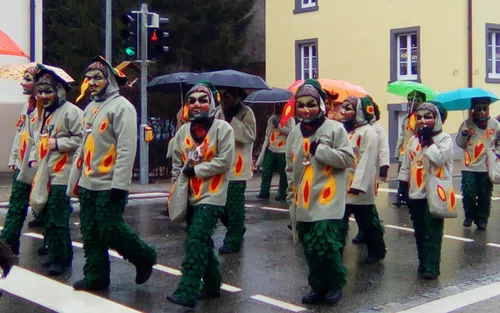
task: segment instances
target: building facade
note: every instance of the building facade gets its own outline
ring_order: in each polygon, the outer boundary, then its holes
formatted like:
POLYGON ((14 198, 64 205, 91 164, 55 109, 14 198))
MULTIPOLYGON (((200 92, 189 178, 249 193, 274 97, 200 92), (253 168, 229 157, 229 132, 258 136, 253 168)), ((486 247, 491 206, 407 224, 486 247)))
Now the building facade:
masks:
MULTIPOLYGON (((468 86, 485 88, 500 96, 500 0, 405 0, 401 1, 387 0, 358 0, 354 1, 324 0, 266 0, 266 80, 271 86, 286 88, 296 80, 314 77, 339 79, 363 86, 383 109, 381 121, 389 136, 392 152, 398 137, 398 123, 406 110, 405 98, 386 93, 387 83, 397 80, 409 80, 421 82, 441 92, 468 86)), ((450 112, 444 131, 454 134, 467 112, 450 112)), ((500 115, 500 102, 492 105, 491 116, 500 115)))

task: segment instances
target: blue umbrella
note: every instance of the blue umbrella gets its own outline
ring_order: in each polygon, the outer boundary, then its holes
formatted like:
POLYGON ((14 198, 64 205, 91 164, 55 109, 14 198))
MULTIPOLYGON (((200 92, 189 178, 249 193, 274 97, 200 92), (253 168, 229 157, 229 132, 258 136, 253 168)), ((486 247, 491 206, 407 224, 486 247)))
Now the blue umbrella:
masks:
POLYGON ((500 99, 496 95, 489 91, 485 90, 481 88, 460 88, 447 92, 441 93, 433 100, 442 104, 448 111, 459 110, 467 110, 471 108, 471 99, 476 98, 488 98, 490 104, 500 99))
POLYGON ((187 80, 186 85, 193 85, 199 80, 207 80, 220 89, 224 89, 228 87, 232 87, 244 89, 271 89, 264 80, 258 76, 249 74, 248 73, 232 70, 218 70, 220 71, 207 72, 201 73, 194 77, 187 80))
POLYGON ((194 78, 198 75, 197 73, 187 72, 178 72, 155 77, 147 86, 148 91, 158 91, 169 92, 182 91, 185 86, 187 81, 194 78))
POLYGON ((260 90, 252 92, 244 101, 246 103, 257 104, 266 104, 281 103, 285 103, 289 101, 294 95, 291 91, 285 89, 277 88, 273 88, 270 90, 260 90))

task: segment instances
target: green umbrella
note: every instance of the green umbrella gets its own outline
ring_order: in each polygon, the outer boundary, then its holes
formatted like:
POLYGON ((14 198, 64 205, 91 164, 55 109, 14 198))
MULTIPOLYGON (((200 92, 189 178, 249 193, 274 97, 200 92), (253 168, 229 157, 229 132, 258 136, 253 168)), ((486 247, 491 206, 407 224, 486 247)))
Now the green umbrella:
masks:
POLYGON ((437 97, 440 93, 423 84, 411 81, 396 81, 388 84, 387 92, 400 96, 405 97, 411 92, 415 90, 425 94, 426 96, 426 100, 431 100, 437 97))

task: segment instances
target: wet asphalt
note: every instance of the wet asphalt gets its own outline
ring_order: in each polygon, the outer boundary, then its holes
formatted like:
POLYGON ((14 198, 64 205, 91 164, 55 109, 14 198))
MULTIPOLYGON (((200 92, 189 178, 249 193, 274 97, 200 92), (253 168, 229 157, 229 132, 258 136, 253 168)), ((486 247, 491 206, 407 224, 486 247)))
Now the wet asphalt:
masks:
MULTIPOLYGON (((457 208, 460 217, 445 221, 445 234, 474 241, 468 242, 454 238, 443 238, 441 275, 437 281, 424 281, 417 276, 418 264, 413 234, 408 228, 413 228, 407 208, 396 208, 391 205, 395 197, 394 193, 380 192, 376 202, 380 216, 386 226, 385 239, 388 251, 386 258, 381 263, 369 265, 362 263, 367 254, 365 245, 353 245, 350 240, 358 233, 355 221, 350 223, 349 239, 344 254, 344 262, 349 272, 348 283, 344 290, 344 298, 336 305, 301 305, 301 297, 309 291, 307 280, 308 269, 300 245, 294 243, 287 226, 289 218, 287 212, 267 210, 261 207, 286 208, 286 203, 272 200, 264 201, 256 199, 257 192, 247 192, 246 222, 247 230, 241 252, 229 255, 219 255, 223 282, 242 290, 238 292, 223 291, 220 298, 200 301, 194 312, 218 313, 228 312, 249 313, 267 312, 272 313, 293 311, 252 299, 258 294, 305 308, 309 312, 369 312, 373 309, 389 312, 387 304, 395 302, 407 302, 429 292, 456 285, 500 272, 500 248, 486 245, 490 243, 500 244, 500 200, 493 201, 492 215, 487 231, 478 231, 474 225, 467 229, 462 226, 463 212, 460 199, 457 208)), ((179 280, 178 276, 155 270, 151 278, 146 284, 138 286, 134 283, 135 269, 132 265, 118 258, 110 257, 112 270, 110 290, 94 294, 144 312, 185 312, 191 310, 171 304, 165 297, 174 291, 179 280)), ((130 201, 124 215, 125 221, 131 225, 144 240, 158 249, 158 264, 179 270, 184 255, 182 247, 187 234, 159 213, 164 209, 165 198, 130 201)), ((18 266, 45 276, 45 270, 39 263, 45 259, 38 256, 36 250, 41 244, 42 240, 23 235, 18 266)), ((0 300, 0 312, 19 312, 42 313, 54 311, 5 292, 0 300)), ((82 278, 84 257, 82 248, 74 248, 73 266, 63 275, 53 279, 68 285, 82 278)), ((79 208, 77 204, 71 218, 72 241, 82 242, 78 220, 79 208)), ((225 229, 220 223, 214 236, 216 248, 222 245, 225 229)), ((29 229, 25 227, 23 232, 41 233, 41 229, 29 229)), ((396 188, 395 182, 381 186, 385 188, 396 188)), ((0 216, 1 225, 6 217, 3 212, 0 216)), ((459 179, 455 181, 459 191, 459 179)))

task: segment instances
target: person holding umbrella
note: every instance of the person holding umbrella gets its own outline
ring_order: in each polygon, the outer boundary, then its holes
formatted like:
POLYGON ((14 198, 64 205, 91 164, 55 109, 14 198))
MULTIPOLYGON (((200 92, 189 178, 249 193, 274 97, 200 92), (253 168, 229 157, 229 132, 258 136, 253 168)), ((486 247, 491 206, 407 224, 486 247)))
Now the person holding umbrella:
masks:
POLYGON ((287 201, 290 206, 290 216, 294 241, 301 242, 309 268, 308 283, 312 290, 302 298, 302 303, 309 304, 325 303, 336 304, 342 297, 342 290, 347 282, 347 270, 342 261, 342 251, 344 246, 347 223, 343 218, 345 213, 346 169, 354 165, 354 156, 347 132, 340 123, 327 119, 325 106, 326 94, 316 79, 308 79, 298 90, 295 96, 296 116, 300 123, 289 133, 286 149, 286 171, 288 179, 287 201))
POLYGON ((491 100, 489 97, 477 97, 470 100, 469 119, 465 120, 460 126, 457 133, 456 142, 457 146, 464 150, 464 156, 462 166, 462 187, 463 195, 462 200, 465 213, 464 227, 470 227, 474 221, 479 230, 486 230, 490 214, 491 206, 491 200, 493 185, 488 176, 488 167, 486 163, 487 155, 487 149, 494 149, 496 154, 500 156, 500 123, 495 119, 490 117, 489 111, 491 100))
POLYGON ((402 164, 398 178, 401 184, 408 186, 409 192, 409 200, 408 205, 413 223, 419 262, 418 273, 425 279, 437 279, 440 274, 440 261, 444 222, 443 218, 435 218, 430 212, 427 196, 428 192, 426 182, 431 175, 435 175, 444 181, 451 183, 453 170, 453 142, 450 135, 442 131, 442 125, 446 119, 447 111, 441 104, 426 102, 420 105, 416 112, 417 123, 416 128, 417 136, 412 137, 401 160, 402 164))
POLYGON ((252 154, 253 146, 256 136, 256 120, 253 111, 247 106, 242 103, 242 99, 246 98, 246 94, 243 89, 230 87, 224 91, 221 108, 216 112, 215 118, 224 120, 230 124, 234 131, 235 145, 235 150, 233 164, 233 168, 229 171, 228 176, 229 182, 227 200, 221 220, 227 230, 224 240, 223 246, 219 248, 219 252, 223 254, 234 253, 240 251, 242 239, 246 230, 244 225, 245 215, 245 199, 246 181, 252 178, 253 174, 251 167, 252 163, 252 154))
MULTIPOLYGON (((400 160, 405 153, 406 147, 411 139, 416 133, 416 127, 415 129, 416 122, 415 117, 415 113, 421 103, 425 102, 427 100, 426 94, 417 90, 414 90, 407 94, 408 108, 408 114, 403 120, 401 126, 401 130, 400 135, 397 142, 395 152, 395 158, 400 160)), ((408 190, 404 189, 404 185, 399 184, 398 189, 397 200, 392 204, 397 207, 406 206, 408 199, 408 190)), ((399 161, 398 172, 401 165, 401 161, 399 161)))
POLYGON ((279 103, 275 105, 275 113, 269 117, 267 125, 264 143, 260 154, 256 163, 257 167, 263 166, 261 187, 260 192, 257 196, 258 199, 269 199, 272 176, 274 171, 278 171, 280 177, 278 194, 274 199, 278 201, 282 201, 286 199, 286 192, 288 185, 287 179, 285 171, 286 161, 285 156, 286 142, 288 135, 295 125, 295 121, 293 118, 289 119, 283 127, 280 124, 284 103, 279 103))
POLYGON ((8 165, 14 172, 12 188, 8 209, 2 232, 0 237, 12 250, 15 255, 19 254, 21 231, 28 211, 29 201, 29 197, 31 190, 31 185, 35 172, 26 166, 29 161, 29 151, 32 149, 26 145, 32 145, 40 123, 41 107, 37 109, 35 76, 38 71, 38 66, 30 66, 24 70, 23 80, 21 82, 24 94, 29 96, 28 101, 23 107, 19 118, 16 124, 16 134, 11 151, 8 165), (21 175, 25 177, 23 181, 18 180, 21 170, 26 171, 21 175))

